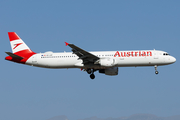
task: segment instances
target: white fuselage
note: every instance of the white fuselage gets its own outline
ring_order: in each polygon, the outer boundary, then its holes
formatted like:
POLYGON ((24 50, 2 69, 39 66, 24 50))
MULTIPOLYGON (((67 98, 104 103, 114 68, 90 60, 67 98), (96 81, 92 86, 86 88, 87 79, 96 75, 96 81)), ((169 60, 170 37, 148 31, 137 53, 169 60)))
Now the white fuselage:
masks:
POLYGON ((5 59, 11 61, 23 64, 25 64, 38 67, 49 68, 78 68, 82 69, 87 72, 90 76, 91 80, 95 78, 94 72, 97 71, 100 73, 107 75, 118 75, 118 67, 143 66, 154 66, 155 68, 155 74, 158 74, 157 67, 158 66, 171 64, 175 62, 176 60, 175 58, 171 56, 167 53, 163 51, 155 50, 142 50, 120 51, 103 51, 89 52, 84 50, 73 44, 68 44, 70 43, 65 42, 65 45, 70 47, 72 52, 52 53, 54 52, 37 53, 33 52, 24 42, 15 32, 8 32, 9 38, 11 44, 12 52, 6 52, 6 54, 10 55, 5 58, 5 59))
POLYGON ((78 59, 79 57, 71 52, 57 53, 50 52, 42 53, 35 54, 28 59, 25 64, 26 64, 39 67, 52 68, 87 68, 102 69, 112 67, 141 66, 152 66, 157 65, 157 66, 170 64, 175 62, 176 60, 175 58, 167 54, 166 52, 157 50, 136 50, 134 51, 113 51, 93 52, 89 52, 92 54, 97 56, 101 59, 113 59, 113 63, 115 64, 111 65, 103 66, 98 64, 94 64, 86 66, 83 64, 81 63, 84 62, 80 59, 78 59))

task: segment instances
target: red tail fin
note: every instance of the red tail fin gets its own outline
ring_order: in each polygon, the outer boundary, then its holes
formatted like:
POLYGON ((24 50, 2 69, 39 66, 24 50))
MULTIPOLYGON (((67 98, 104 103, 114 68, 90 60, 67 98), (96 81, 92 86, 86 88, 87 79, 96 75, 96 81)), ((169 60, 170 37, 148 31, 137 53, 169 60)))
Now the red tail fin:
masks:
POLYGON ((11 61, 23 63, 30 57, 35 54, 37 54, 33 52, 24 42, 15 32, 8 32, 9 37, 12 50, 13 54, 17 55, 24 58, 25 59, 19 60, 21 59, 16 60, 16 58, 14 58, 11 56, 6 57, 6 60, 10 60, 11 61))

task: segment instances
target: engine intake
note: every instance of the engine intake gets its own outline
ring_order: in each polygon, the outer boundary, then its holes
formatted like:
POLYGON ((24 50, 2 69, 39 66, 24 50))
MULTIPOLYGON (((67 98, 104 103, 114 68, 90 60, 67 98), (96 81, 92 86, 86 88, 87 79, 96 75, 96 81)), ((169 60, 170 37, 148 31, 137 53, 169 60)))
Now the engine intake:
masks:
POLYGON ((99 64, 102 66, 108 67, 116 65, 115 64, 115 59, 109 58, 104 58, 106 59, 101 59, 99 60, 99 64))

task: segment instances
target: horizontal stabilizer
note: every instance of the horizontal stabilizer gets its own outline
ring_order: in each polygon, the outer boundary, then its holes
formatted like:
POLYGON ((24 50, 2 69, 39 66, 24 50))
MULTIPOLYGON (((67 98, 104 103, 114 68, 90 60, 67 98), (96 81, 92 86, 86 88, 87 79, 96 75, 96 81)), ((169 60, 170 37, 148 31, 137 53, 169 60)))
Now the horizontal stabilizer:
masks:
POLYGON ((22 57, 17 55, 10 52, 4 52, 13 58, 17 59, 21 59, 20 60, 24 58, 22 57))

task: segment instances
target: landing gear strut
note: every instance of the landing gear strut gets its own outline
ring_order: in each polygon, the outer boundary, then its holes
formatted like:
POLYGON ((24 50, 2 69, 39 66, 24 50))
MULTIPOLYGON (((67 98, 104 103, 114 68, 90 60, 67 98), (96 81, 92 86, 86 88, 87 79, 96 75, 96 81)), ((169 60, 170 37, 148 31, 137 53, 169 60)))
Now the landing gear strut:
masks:
POLYGON ((153 66, 155 67, 155 74, 156 74, 160 73, 157 71, 157 65, 153 66))
POLYGON ((95 78, 94 71, 96 70, 92 69, 88 69, 86 70, 89 75, 90 73, 90 78, 93 79, 95 78))
POLYGON ((90 69, 88 69, 86 70, 88 74, 91 74, 92 72, 92 70, 90 69))

